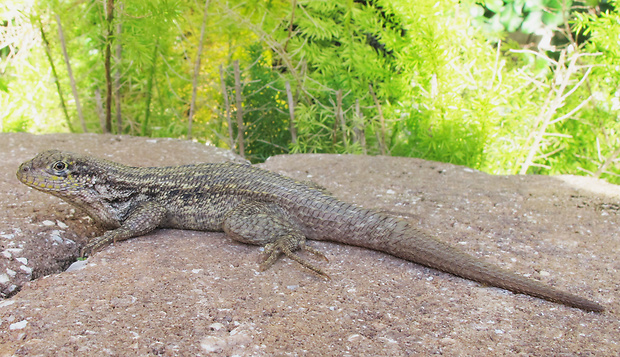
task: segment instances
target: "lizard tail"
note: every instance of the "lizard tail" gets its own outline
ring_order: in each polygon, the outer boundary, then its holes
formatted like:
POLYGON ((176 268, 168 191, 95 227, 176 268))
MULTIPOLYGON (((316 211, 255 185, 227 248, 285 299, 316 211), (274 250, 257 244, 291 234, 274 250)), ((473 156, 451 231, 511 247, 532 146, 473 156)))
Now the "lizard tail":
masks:
POLYGON ((359 222, 357 222, 357 229, 350 233, 345 243, 364 247, 385 252, 395 256, 458 276, 485 284, 505 289, 517 293, 521 293, 589 311, 598 312, 604 311, 604 307, 597 303, 579 296, 553 288, 540 282, 511 272, 477 258, 435 238, 401 220, 379 214, 371 215, 366 215, 367 219, 364 229, 360 229, 359 222))
POLYGON ((589 311, 600 312, 604 311, 604 307, 593 301, 551 287, 540 282, 508 271, 463 252, 452 246, 440 241, 413 227, 406 226, 402 233, 394 232, 385 251, 396 256, 471 280, 501 288, 514 292, 525 294, 589 311), (403 237, 398 240, 395 236, 403 237))

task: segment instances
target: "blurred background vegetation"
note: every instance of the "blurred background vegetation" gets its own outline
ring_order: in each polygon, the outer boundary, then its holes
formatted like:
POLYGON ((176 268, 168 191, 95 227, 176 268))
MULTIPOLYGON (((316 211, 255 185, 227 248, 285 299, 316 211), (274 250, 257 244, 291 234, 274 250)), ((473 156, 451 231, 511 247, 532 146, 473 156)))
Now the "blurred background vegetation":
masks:
POLYGON ((107 132, 156 137, 188 138, 232 149, 256 163, 280 153, 357 153, 407 156, 460 164, 495 174, 578 174, 596 176, 620 184, 620 15, 617 0, 459 0, 255 0, 251 1, 111 0, 5 0, 0 5, 0 132, 107 132))

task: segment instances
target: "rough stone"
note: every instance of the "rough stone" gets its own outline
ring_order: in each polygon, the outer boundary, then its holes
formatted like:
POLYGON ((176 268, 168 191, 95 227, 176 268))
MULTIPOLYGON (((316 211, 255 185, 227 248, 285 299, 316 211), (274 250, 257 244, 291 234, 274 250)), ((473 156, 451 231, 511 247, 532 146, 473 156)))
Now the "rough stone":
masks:
POLYGON ((303 180, 312 180, 343 200, 403 217, 462 249, 501 266, 602 303, 609 310, 601 314, 590 313, 471 282, 378 252, 325 242, 309 242, 328 256, 330 263, 318 262, 333 278, 327 282, 283 258, 266 272, 258 272, 259 248, 233 242, 221 233, 162 230, 111 246, 68 271, 64 271, 74 262, 79 245, 99 232, 88 218, 58 199, 30 189, 15 180, 18 164, 44 149, 57 148, 87 153, 133 165, 164 165, 239 159, 228 152, 188 141, 95 135, 55 135, 0 134, 0 150, 5 158, 4 170, 0 171, 0 208, 0 252, 0 269, 2 293, 12 297, 0 302, 0 356, 35 356, 103 355, 124 356, 288 355, 389 356, 442 354, 452 356, 576 355, 619 356, 620 236, 620 188, 597 180, 576 177, 492 176, 460 166, 408 158, 337 155, 294 155, 273 157, 260 166, 303 180), (22 271, 19 258, 25 258, 32 274, 22 271), (58 243, 52 236, 77 242, 73 244, 58 243))

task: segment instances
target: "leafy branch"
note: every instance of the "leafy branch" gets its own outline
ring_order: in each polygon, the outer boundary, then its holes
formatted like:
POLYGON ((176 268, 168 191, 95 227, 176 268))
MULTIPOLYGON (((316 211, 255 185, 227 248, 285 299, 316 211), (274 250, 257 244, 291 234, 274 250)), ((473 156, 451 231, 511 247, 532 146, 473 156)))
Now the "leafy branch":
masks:
MULTIPOLYGON (((548 132, 550 126, 571 117, 585 106, 592 99, 591 95, 577 105, 566 114, 556 117, 558 110, 567 104, 567 100, 586 80, 592 69, 592 66, 580 66, 576 64, 580 58, 598 54, 580 53, 576 52, 569 53, 566 49, 561 51, 559 60, 555 61, 540 53, 528 50, 511 50, 516 53, 530 53, 543 58, 555 67, 554 76, 551 82, 549 91, 536 119, 524 146, 527 152, 521 163, 517 163, 515 167, 519 174, 526 174, 531 166, 544 166, 536 162, 559 152, 560 148, 550 152, 544 153, 542 148, 550 146, 550 138, 564 136, 564 134, 548 132), (569 89, 570 82, 576 74, 580 73, 583 69, 587 69, 580 80, 569 89)), ((536 80, 531 77, 531 81, 536 80)))

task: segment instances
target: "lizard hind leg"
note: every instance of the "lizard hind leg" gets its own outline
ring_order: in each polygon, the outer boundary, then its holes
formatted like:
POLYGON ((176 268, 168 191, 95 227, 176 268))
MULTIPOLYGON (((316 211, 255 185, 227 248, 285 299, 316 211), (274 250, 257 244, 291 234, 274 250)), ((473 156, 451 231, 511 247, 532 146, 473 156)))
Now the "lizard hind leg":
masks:
POLYGON ((319 251, 314 248, 310 247, 305 244, 305 237, 301 236, 301 240, 293 234, 289 235, 281 236, 275 242, 267 244, 264 251, 265 259, 261 266, 262 272, 272 266, 279 257, 282 254, 295 261, 304 267, 327 279, 331 278, 321 269, 303 259, 292 251, 299 249, 305 250, 327 261, 327 258, 319 251))
POLYGON ((286 213, 282 208, 275 204, 255 201, 248 201, 241 204, 226 214, 223 224, 223 228, 227 235, 234 240, 248 244, 261 245, 265 247, 264 254, 265 258, 261 266, 261 270, 265 270, 272 266, 280 256, 284 255, 308 269, 325 278, 330 278, 323 270, 308 262, 293 252, 300 250, 305 250, 324 260, 328 260, 322 253, 315 249, 306 245, 306 238, 300 229, 286 213))

